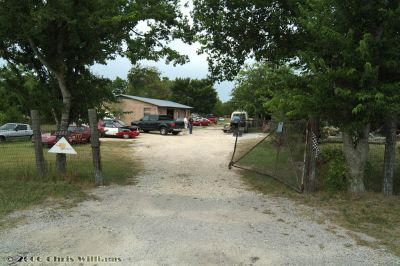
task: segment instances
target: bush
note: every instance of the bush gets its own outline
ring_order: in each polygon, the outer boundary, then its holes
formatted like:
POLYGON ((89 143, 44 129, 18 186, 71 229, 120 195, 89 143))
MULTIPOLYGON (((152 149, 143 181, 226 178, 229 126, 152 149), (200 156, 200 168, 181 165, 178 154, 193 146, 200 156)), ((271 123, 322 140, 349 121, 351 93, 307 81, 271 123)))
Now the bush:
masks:
POLYGON ((348 171, 345 158, 341 149, 337 147, 325 147, 322 151, 321 156, 323 164, 321 174, 322 184, 325 189, 332 192, 337 191, 341 191, 346 189, 346 179, 348 171))

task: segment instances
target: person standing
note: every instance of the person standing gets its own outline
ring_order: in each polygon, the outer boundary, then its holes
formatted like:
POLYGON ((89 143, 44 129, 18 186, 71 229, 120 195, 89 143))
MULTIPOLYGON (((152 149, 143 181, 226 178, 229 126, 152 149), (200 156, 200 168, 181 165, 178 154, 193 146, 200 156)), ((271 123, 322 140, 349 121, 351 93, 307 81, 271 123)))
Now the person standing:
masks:
POLYGON ((193 126, 193 118, 190 116, 188 120, 188 123, 189 133, 192 134, 193 126))
POLYGON ((188 120, 186 116, 184 118, 184 126, 186 130, 188 127, 188 120))

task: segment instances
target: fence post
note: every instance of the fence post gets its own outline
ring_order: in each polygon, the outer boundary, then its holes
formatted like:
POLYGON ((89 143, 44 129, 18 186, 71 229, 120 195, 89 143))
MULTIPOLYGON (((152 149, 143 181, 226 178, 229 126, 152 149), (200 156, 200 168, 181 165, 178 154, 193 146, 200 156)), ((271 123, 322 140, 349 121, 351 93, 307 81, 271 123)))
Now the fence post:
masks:
POLYGON ((101 160, 100 149, 99 132, 97 126, 97 117, 96 110, 94 109, 90 109, 89 108, 88 113, 90 128, 90 132, 91 136, 90 136, 92 151, 93 167, 94 171, 95 183, 98 187, 99 186, 103 185, 103 179, 101 171, 101 160))
POLYGON ((317 118, 314 116, 310 116, 307 124, 306 143, 305 153, 304 160, 304 165, 303 180, 304 190, 306 193, 315 192, 316 190, 316 154, 314 150, 313 143, 313 135, 317 130, 317 118))
POLYGON ((389 196, 393 194, 393 179, 395 168, 396 146, 396 136, 397 122, 395 117, 391 117, 386 123, 386 135, 384 155, 384 166, 383 191, 384 195, 389 196))
POLYGON ((31 110, 31 118, 33 134, 34 145, 36 161, 36 167, 38 176, 43 177, 45 172, 44 167, 44 159, 42 142, 40 124, 40 116, 38 110, 31 110))

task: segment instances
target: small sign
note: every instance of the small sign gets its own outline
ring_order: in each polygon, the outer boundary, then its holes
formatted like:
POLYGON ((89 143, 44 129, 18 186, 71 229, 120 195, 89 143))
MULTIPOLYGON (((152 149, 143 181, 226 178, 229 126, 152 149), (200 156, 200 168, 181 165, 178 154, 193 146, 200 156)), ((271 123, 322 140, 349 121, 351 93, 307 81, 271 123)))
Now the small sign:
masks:
POLYGON ((77 154, 77 153, 64 137, 63 137, 47 152, 51 153, 55 153, 72 154, 77 154))
POLYGON ((279 122, 278 125, 277 129, 277 133, 282 133, 283 129, 283 125, 284 123, 283 122, 279 122))

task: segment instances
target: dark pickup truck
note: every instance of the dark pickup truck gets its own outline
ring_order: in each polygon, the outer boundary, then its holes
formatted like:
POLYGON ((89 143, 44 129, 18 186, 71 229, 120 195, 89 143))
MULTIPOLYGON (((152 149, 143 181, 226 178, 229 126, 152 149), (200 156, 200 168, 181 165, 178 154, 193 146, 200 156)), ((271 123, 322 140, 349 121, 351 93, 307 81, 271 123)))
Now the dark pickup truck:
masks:
POLYGON ((173 120, 170 116, 164 115, 145 115, 143 118, 138 121, 133 121, 130 125, 137 126, 138 126, 140 130, 146 133, 150 131, 159 131, 161 135, 166 135, 169 133, 173 133, 171 134, 178 135, 184 128, 184 124, 183 120, 173 120))

